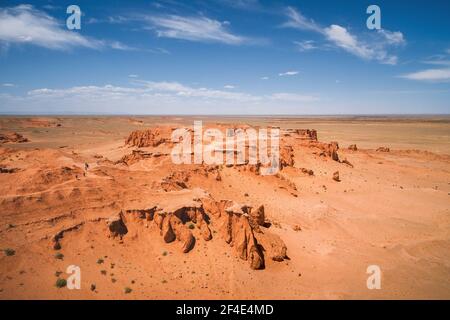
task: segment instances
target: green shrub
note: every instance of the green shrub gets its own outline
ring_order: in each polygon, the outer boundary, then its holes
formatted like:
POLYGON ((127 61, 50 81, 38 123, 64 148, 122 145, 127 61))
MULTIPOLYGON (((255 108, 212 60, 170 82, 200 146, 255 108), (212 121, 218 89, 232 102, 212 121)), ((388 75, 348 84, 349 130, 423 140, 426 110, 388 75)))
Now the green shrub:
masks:
POLYGON ((61 253, 57 253, 56 255, 55 253, 55 258, 58 259, 62 260, 64 257, 65 256, 61 253))
POLYGON ((194 229, 195 227, 196 226, 192 223, 190 224, 189 224, 188 228, 190 229, 194 229))
POLYGON ((97 260, 97 264, 101 264, 105 261, 101 258, 97 260))
POLYGON ((128 294, 132 292, 132 289, 128 287, 125 287, 124 291, 126 295, 127 294, 128 294))
POLYGON ((5 248, 7 249, 4 249, 4 252, 6 256, 11 256, 15 255, 15 250, 9 248, 5 248))
POLYGON ((56 284, 55 284, 57 288, 62 288, 66 286, 67 285, 67 281, 64 279, 59 278, 59 279, 56 280, 56 284))

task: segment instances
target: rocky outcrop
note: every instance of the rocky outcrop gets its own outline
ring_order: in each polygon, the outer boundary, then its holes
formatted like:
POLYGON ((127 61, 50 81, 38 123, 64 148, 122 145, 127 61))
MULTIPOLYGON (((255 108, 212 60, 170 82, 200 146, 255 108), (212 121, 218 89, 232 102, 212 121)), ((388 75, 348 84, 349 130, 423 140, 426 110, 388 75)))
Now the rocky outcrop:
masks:
POLYGON ((333 173, 333 178, 332 176, 333 180, 334 180, 338 182, 340 182, 340 180, 339 171, 337 171, 333 173))
POLYGON ((287 253, 287 248, 285 244, 279 236, 275 234, 266 232, 262 233, 256 233, 255 235, 262 248, 264 251, 265 257, 274 261, 281 262, 288 258, 287 253))
POLYGON ((299 135, 303 138, 309 140, 316 141, 318 140, 317 135, 317 131, 314 129, 296 129, 297 136, 298 135, 299 135))
POLYGON ((106 221, 111 238, 119 237, 120 239, 130 231, 128 224, 134 221, 140 221, 148 227, 148 223, 154 223, 165 243, 171 243, 177 241, 181 244, 180 249, 183 253, 187 253, 195 247, 196 239, 195 235, 208 242, 214 238, 211 229, 211 225, 215 226, 215 231, 226 243, 230 245, 241 259, 248 261, 250 268, 255 269, 265 269, 265 253, 273 261, 283 261, 286 257, 286 247, 280 238, 267 232, 265 225, 265 211, 263 205, 255 207, 239 204, 230 200, 215 201, 209 194, 201 194, 197 197, 189 198, 185 196, 191 194, 192 190, 183 190, 176 193, 178 196, 167 200, 149 209, 131 209, 123 210, 118 214, 111 217, 106 221), (264 242, 260 244, 258 239, 264 242))
POLYGON ((352 168, 354 167, 352 163, 351 163, 346 159, 345 159, 341 161, 340 162, 347 165, 352 168))
POLYGON ((333 141, 327 144, 323 144, 322 147, 323 152, 325 156, 329 157, 333 160, 335 161, 339 161, 339 157, 337 151, 339 150, 339 146, 338 143, 333 141))
POLYGON ((10 168, 0 167, 0 173, 15 173, 19 171, 19 169, 17 168, 10 168))
POLYGON ((317 141, 317 131, 314 129, 293 129, 289 128, 287 129, 283 129, 282 131, 282 135, 285 136, 291 136, 296 138, 297 139, 315 141, 317 141))
POLYGON ((294 159, 294 151, 292 146, 288 145, 289 146, 284 146, 280 148, 280 170, 284 168, 285 167, 293 167, 295 162, 294 159))
POLYGON ((242 209, 236 203, 225 209, 226 213, 222 222, 221 233, 225 239, 226 242, 233 246, 239 257, 244 260, 248 261, 251 269, 263 269, 265 265, 264 261, 264 257, 258 244, 255 237, 249 221, 248 216, 243 213, 242 209))
POLYGON ((249 215, 249 221, 253 229, 259 229, 258 226, 264 226, 265 222, 265 214, 264 207, 265 206, 261 205, 255 210, 251 207, 245 207, 248 215, 249 215))
POLYGON ((380 147, 375 150, 378 152, 390 152, 390 148, 386 147, 380 147))
POLYGON ((133 131, 128 137, 125 142, 126 146, 127 145, 138 147, 155 147, 166 142, 170 141, 170 130, 168 129, 155 128, 153 129, 141 130, 133 131))
POLYGON ((254 235, 254 229, 252 223, 255 227, 264 215, 264 207, 260 206, 250 218, 251 207, 246 205, 241 205, 233 201, 225 200, 213 203, 209 200, 205 200, 205 206, 210 208, 214 216, 218 219, 219 233, 225 241, 233 247, 240 258, 248 261, 251 269, 262 269, 265 267, 264 256, 254 235))
POLYGON ((185 171, 176 171, 178 172, 173 172, 168 176, 162 179, 161 184, 161 188, 166 192, 184 189, 188 188, 188 182, 190 177, 190 173, 185 171))
POLYGON ((20 143, 29 142, 29 140, 21 135, 15 132, 3 132, 5 133, 0 133, 0 144, 7 143, 20 143))
POLYGON ((348 150, 355 151, 359 150, 358 149, 356 144, 351 144, 353 145, 349 145, 348 150))
POLYGON ((128 230, 123 220, 123 216, 122 213, 109 217, 106 222, 111 237, 117 237, 121 238, 126 234, 127 234, 128 230))
POLYGON ((153 153, 140 150, 133 150, 132 153, 124 156, 119 160, 113 163, 116 164, 124 164, 128 166, 129 166, 142 160, 150 158, 156 155, 153 154, 153 153))
POLYGON ((305 174, 309 174, 307 175, 312 176, 314 175, 314 171, 310 169, 304 168, 300 168, 301 172, 305 174))

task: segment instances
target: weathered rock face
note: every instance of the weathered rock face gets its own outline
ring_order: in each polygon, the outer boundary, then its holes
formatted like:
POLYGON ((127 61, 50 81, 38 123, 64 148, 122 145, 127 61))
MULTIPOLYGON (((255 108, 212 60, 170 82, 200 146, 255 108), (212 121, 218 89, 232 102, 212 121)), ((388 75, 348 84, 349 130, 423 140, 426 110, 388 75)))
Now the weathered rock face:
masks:
POLYGON ((241 259, 249 261, 251 269, 263 269, 265 265, 264 260, 264 256, 254 236, 253 230, 250 224, 248 214, 244 212, 249 210, 250 206, 243 206, 231 201, 226 206, 222 206, 223 202, 218 204, 217 211, 225 210, 221 214, 220 220, 221 220, 219 233, 227 243, 234 247, 238 255, 241 259))
POLYGON ((188 188, 188 183, 190 176, 189 172, 183 171, 176 171, 178 172, 173 172, 168 176, 164 178, 161 182, 161 186, 164 191, 171 191, 184 189, 188 188))
POLYGON ((195 238, 187 225, 192 225, 195 229, 194 222, 200 230, 201 235, 206 242, 212 239, 212 234, 209 225, 209 217, 205 214, 200 200, 196 200, 183 204, 182 202, 168 205, 157 205, 150 209, 131 209, 122 211, 119 215, 110 218, 107 223, 112 236, 122 236, 128 232, 126 224, 132 221, 140 221, 153 222, 160 231, 160 235, 167 244, 178 240, 181 244, 181 252, 186 253, 193 249, 195 245, 195 238))
POLYGON ((334 142, 326 143, 319 143, 318 146, 322 151, 321 155, 328 157, 335 161, 339 161, 339 157, 337 151, 339 150, 339 146, 338 143, 333 141, 334 142))
POLYGON ((308 140, 316 141, 318 140, 317 135, 317 131, 314 129, 297 129, 296 132, 299 135, 308 140))
POLYGON ((111 236, 114 237, 120 237, 120 238, 128 232, 128 230, 123 220, 122 213, 109 217, 107 221, 107 225, 111 236))
POLYGON ((375 150, 378 152, 390 152, 390 148, 386 147, 380 147, 375 150))
POLYGON ((314 129, 283 129, 282 131, 282 135, 287 136, 292 136, 298 139, 314 141, 317 141, 317 131, 314 129))
POLYGON ((263 233, 256 233, 255 236, 258 241, 261 245, 263 247, 266 258, 276 261, 280 262, 288 259, 287 252, 287 247, 278 235, 265 232, 263 233))
POLYGON ((125 144, 137 147, 155 147, 163 143, 170 141, 170 130, 163 130, 159 128, 155 128, 157 129, 153 129, 141 130, 133 131, 128 137, 125 142, 125 144))
POLYGON ((280 148, 280 169, 282 169, 285 167, 293 167, 295 162, 294 161, 294 151, 292 146, 284 146, 280 148))
POLYGON ((154 155, 153 154, 149 152, 145 152, 141 150, 133 150, 132 153, 124 156, 119 160, 114 163, 117 164, 122 163, 124 164, 128 166, 129 166, 140 161, 145 159, 150 158, 154 155))
POLYGON ((0 133, 0 144, 7 143, 21 143, 28 142, 29 140, 21 135, 15 132, 6 132, 4 133, 0 133))
POLYGON ((262 205, 255 210, 253 208, 249 207, 247 214, 249 215, 249 220, 251 225, 253 229, 258 229, 258 226, 264 226, 265 220, 265 215, 264 206, 262 205))
POLYGON ((247 261, 252 269, 263 269, 265 265, 265 252, 269 252, 270 259, 281 262, 286 256, 286 247, 280 238, 266 233, 267 229, 259 228, 265 224, 264 206, 253 207, 248 205, 242 205, 230 200, 216 201, 206 194, 190 200, 181 200, 177 198, 147 209, 135 209, 123 210, 118 214, 111 217, 106 221, 111 237, 122 237, 128 233, 127 223, 134 221, 143 221, 147 227, 149 222, 153 222, 158 229, 165 243, 171 243, 177 241, 181 244, 180 249, 183 253, 187 253, 195 247, 196 240, 194 233, 198 235, 205 241, 213 240, 213 235, 210 225, 215 226, 216 233, 221 236, 226 243, 233 247, 239 257, 247 261), (263 246, 258 242, 259 238, 264 242, 263 246), (256 237, 255 233, 261 236, 256 237))

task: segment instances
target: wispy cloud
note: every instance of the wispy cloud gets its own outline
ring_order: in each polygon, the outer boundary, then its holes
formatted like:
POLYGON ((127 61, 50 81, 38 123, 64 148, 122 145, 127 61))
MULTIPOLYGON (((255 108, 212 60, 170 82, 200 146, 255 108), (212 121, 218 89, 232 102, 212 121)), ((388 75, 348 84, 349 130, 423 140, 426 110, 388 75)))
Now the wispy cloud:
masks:
POLYGON ((388 44, 397 45, 402 45, 406 43, 403 33, 399 32, 400 31, 393 32, 388 30, 382 29, 381 29, 377 32, 385 38, 388 44))
POLYGON ((446 68, 444 69, 429 69, 416 72, 403 75, 399 77, 407 79, 412 80, 422 81, 437 82, 445 82, 450 81, 450 68, 446 68))
POLYGON ((317 32, 322 33, 322 28, 317 24, 316 24, 314 20, 306 18, 305 16, 301 14, 301 12, 289 6, 286 10, 286 14, 288 18, 288 21, 287 21, 281 26, 286 27, 300 29, 305 30, 309 30, 317 32))
POLYGON ((180 39, 201 42, 217 42, 232 45, 237 45, 245 43, 247 39, 242 36, 236 35, 227 30, 228 23, 218 21, 203 16, 195 17, 190 16, 186 17, 175 15, 166 15, 164 16, 151 16, 147 18, 154 27, 158 37, 162 37, 180 39))
POLYGON ((198 88, 191 87, 178 82, 159 82, 140 80, 134 80, 135 87, 123 87, 110 85, 100 86, 80 86, 63 89, 58 89, 44 88, 31 90, 26 94, 30 97, 47 97, 64 98, 77 96, 81 96, 93 98, 100 97, 139 96, 144 97, 157 96, 176 97, 181 98, 185 97, 218 100, 232 100, 244 102, 261 102, 266 99, 282 101, 316 101, 320 98, 310 95, 303 95, 295 93, 275 93, 261 96, 242 92, 233 92, 202 87, 198 88))
POLYGON ((423 61, 423 63, 433 65, 446 66, 450 66, 450 60, 447 58, 443 59, 431 59, 423 61))
POLYGON ((275 92, 261 95, 231 90, 189 86, 178 82, 159 81, 159 82, 134 79, 131 86, 104 85, 100 86, 78 86, 66 88, 41 88, 29 91, 24 95, 15 96, 9 95, 0 95, 0 105, 7 106, 13 110, 25 110, 29 108, 36 110, 58 110, 63 107, 67 110, 76 110, 76 112, 87 112, 91 110, 121 113, 156 113, 161 112, 168 113, 184 113, 188 110, 193 113, 199 112, 208 113, 240 113, 251 112, 258 113, 262 110, 267 113, 276 113, 280 112, 280 107, 295 110, 302 106, 308 106, 320 100, 318 96, 314 95, 288 92, 275 92), (61 106, 61 98, 66 102, 61 106))
MULTIPOLYGON (((396 46, 404 44, 405 40, 402 32, 392 32, 388 30, 381 30, 377 33, 377 37, 371 43, 367 43, 359 39, 346 28, 336 24, 333 24, 328 27, 322 27, 313 20, 306 17, 299 11, 289 6, 286 10, 286 15, 288 19, 281 27, 286 27, 315 32, 322 35, 329 43, 350 53, 363 59, 370 60, 375 60, 385 64, 396 64, 398 59, 397 56, 387 53, 387 47, 391 45, 396 46)), ((295 42, 297 48, 301 51, 311 50, 316 48, 312 42, 304 41, 302 42, 295 42)))
POLYGON ((259 0, 219 0, 219 2, 232 7, 240 9, 259 9, 260 7, 260 5, 259 0))
POLYGON ((226 85, 223 87, 226 89, 235 89, 235 86, 233 85, 228 85, 230 84, 226 85))
POLYGON ((347 29, 338 25, 332 25, 323 30, 328 40, 335 44, 337 46, 353 54, 362 58, 369 59, 374 55, 373 50, 369 48, 365 45, 359 42, 357 38, 353 35, 349 33, 347 29))
POLYGON ((305 40, 303 41, 294 41, 293 43, 296 45, 297 49, 301 52, 308 51, 316 49, 318 49, 318 47, 313 40, 305 40))
POLYGON ((450 81, 450 57, 445 54, 437 54, 430 57, 426 60, 422 61, 423 64, 438 66, 440 66, 432 69, 421 70, 414 72, 398 76, 405 79, 428 82, 446 82, 450 81))
POLYGON ((5 87, 15 87, 15 84, 11 83, 3 83, 2 86, 5 87))
POLYGON ((93 49, 101 49, 107 47, 120 50, 130 50, 131 48, 116 41, 111 42, 87 37, 75 32, 67 30, 52 17, 43 11, 36 9, 30 5, 19 5, 19 6, 8 8, 0 8, 0 42, 7 46, 14 44, 30 44, 50 49, 59 50, 67 50, 76 47, 83 47, 93 49))
POLYGON ((297 71, 289 71, 285 72, 279 73, 279 76, 293 76, 299 74, 299 72, 297 71))

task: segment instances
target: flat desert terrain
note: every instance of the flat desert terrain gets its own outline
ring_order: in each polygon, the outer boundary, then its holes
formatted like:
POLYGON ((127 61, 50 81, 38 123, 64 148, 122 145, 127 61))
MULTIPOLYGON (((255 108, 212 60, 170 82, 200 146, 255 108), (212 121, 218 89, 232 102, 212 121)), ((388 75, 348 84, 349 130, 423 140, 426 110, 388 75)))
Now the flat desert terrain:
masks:
POLYGON ((0 299, 450 299, 450 117, 305 117, 71 116, 45 116, 25 117, 2 116, 0 123, 0 299), (224 132, 228 129, 280 127, 280 171, 274 175, 262 175, 260 165, 245 164, 239 165, 175 164, 170 156, 175 144, 170 139, 173 129, 184 127, 192 129, 194 120, 202 120, 205 128, 217 128, 224 132), (72 265, 80 268, 81 288, 72 290, 55 285, 70 276, 66 271, 72 265), (367 268, 372 265, 380 266, 382 288, 369 290, 367 268))

